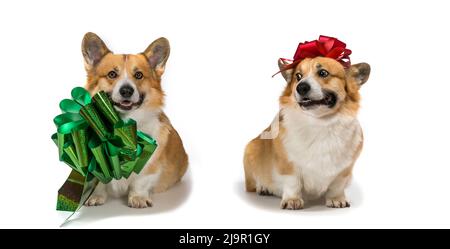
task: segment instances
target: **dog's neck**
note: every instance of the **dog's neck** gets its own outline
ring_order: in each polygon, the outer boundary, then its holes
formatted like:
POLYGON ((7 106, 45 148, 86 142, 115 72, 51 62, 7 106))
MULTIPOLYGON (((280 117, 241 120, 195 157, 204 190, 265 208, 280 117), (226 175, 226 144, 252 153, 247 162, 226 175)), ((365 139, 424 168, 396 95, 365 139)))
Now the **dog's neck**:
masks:
POLYGON ((336 113, 322 117, 316 117, 296 108, 291 107, 288 107, 281 109, 280 114, 284 117, 290 120, 295 120, 302 126, 312 125, 315 126, 322 126, 322 127, 335 125, 337 123, 350 123, 358 120, 354 115, 345 115, 345 113, 336 113))

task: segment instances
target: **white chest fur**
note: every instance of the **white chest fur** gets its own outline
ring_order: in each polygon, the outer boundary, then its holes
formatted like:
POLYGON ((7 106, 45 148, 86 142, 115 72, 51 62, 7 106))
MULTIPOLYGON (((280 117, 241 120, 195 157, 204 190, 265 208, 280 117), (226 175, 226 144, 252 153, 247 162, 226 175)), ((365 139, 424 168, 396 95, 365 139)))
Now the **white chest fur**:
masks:
POLYGON ((338 114, 328 119, 319 119, 308 115, 300 111, 286 108, 282 110, 283 118, 283 125, 286 130, 285 135, 282 140, 287 153, 288 160, 293 163, 302 182, 303 186, 303 190, 307 195, 316 196, 322 195, 328 188, 331 183, 342 171, 353 163, 355 153, 362 139, 362 133, 359 123, 356 118, 340 115, 338 114))
POLYGON ((122 118, 127 119, 132 118, 130 119, 134 119, 137 123, 137 127, 139 131, 140 130, 145 133, 148 134, 154 138, 158 138, 157 137, 159 134, 161 124, 159 118, 159 116, 160 112, 154 111, 149 111, 144 109, 146 108, 140 108, 140 109, 130 112, 126 114, 121 114, 122 118))

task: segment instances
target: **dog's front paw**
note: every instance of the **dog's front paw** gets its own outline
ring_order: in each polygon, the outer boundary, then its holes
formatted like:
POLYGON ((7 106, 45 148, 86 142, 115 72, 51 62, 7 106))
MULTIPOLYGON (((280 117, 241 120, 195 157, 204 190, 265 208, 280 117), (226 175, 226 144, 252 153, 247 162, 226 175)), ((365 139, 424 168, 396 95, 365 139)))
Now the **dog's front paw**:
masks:
POLYGON ((304 207, 304 201, 300 198, 292 198, 288 199, 283 199, 281 202, 280 206, 282 209, 295 210, 303 209, 304 207))
POLYGON ((330 208, 346 208, 350 207, 350 203, 347 201, 345 197, 341 197, 343 198, 330 198, 326 200, 326 206, 330 208))
POLYGON ((103 205, 106 201, 107 197, 103 195, 93 195, 89 197, 89 199, 85 202, 85 206, 98 206, 103 205))
POLYGON ((132 208, 143 208, 152 207, 152 201, 150 197, 146 196, 130 196, 128 199, 128 206, 132 208))

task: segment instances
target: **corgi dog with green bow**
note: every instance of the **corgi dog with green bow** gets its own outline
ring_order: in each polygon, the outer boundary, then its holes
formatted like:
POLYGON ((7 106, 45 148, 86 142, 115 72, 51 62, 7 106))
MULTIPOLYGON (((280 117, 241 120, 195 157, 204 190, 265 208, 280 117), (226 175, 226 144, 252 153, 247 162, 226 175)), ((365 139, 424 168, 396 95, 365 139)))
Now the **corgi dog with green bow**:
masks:
POLYGON ((114 180, 107 184, 99 183, 90 198, 84 204, 88 206, 95 206, 104 204, 110 196, 114 197, 127 196, 129 206, 133 208, 147 208, 153 205, 151 194, 165 191, 181 180, 187 169, 188 163, 188 157, 183 146, 182 140, 163 111, 164 99, 164 93, 161 86, 161 80, 170 51, 169 41, 165 38, 160 38, 151 43, 144 52, 137 54, 114 54, 95 33, 87 33, 84 37, 82 43, 82 51, 87 77, 86 89, 93 95, 100 91, 106 92, 122 119, 135 119, 138 129, 154 138, 158 145, 156 150, 143 169, 139 174, 133 173, 128 179, 114 180))

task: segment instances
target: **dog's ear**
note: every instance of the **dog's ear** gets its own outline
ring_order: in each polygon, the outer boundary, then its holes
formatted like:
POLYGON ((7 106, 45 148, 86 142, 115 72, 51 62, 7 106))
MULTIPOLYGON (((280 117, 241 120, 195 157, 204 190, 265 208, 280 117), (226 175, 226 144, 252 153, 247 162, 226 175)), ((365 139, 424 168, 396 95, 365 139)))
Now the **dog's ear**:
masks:
POLYGON ((165 65, 169 56, 170 52, 170 46, 169 42, 166 38, 162 37, 161 37, 150 44, 144 52, 143 54, 145 55, 148 61, 151 68, 155 71, 158 76, 160 76, 164 73, 165 65))
POLYGON ((85 66, 87 70, 89 70, 98 64, 105 55, 112 52, 107 48, 107 47, 103 41, 95 33, 89 32, 85 34, 85 35, 82 42, 82 52, 85 62, 85 66))
POLYGON ((280 70, 282 75, 288 83, 290 82, 292 77, 293 69, 284 70, 286 66, 290 64, 289 62, 280 58, 278 61, 278 66, 280 70))
POLYGON ((366 83, 369 78, 371 70, 370 65, 366 63, 360 63, 358 64, 352 65, 347 71, 348 76, 354 79, 359 89, 364 83, 366 83))

